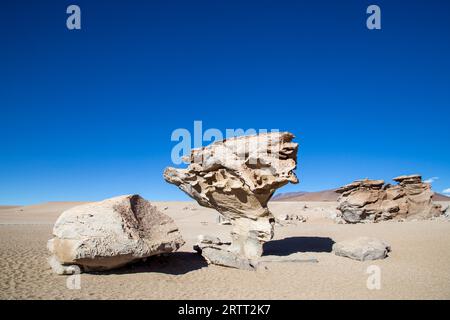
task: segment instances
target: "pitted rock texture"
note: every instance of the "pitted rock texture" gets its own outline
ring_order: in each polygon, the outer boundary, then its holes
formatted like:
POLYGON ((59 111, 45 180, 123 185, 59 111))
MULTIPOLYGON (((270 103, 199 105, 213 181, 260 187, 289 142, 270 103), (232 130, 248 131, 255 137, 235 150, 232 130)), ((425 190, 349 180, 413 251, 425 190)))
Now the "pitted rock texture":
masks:
POLYGON ((203 206, 215 209, 232 223, 233 227, 231 245, 219 249, 217 245, 201 243, 197 245, 209 262, 224 265, 230 260, 229 266, 247 269, 263 254, 262 244, 273 238, 273 227, 275 220, 267 205, 275 190, 289 183, 299 183, 294 171, 296 167, 298 144, 293 142, 294 135, 288 132, 278 132, 239 137, 216 142, 206 147, 193 150, 188 158, 189 164, 186 169, 166 168, 164 175, 166 181, 177 186, 203 206))
POLYGON ((365 237, 359 237, 359 238, 338 242, 333 245, 333 251, 336 255, 350 258, 356 260, 362 261, 382 259, 386 258, 391 250, 391 246, 386 242, 375 238, 365 237))

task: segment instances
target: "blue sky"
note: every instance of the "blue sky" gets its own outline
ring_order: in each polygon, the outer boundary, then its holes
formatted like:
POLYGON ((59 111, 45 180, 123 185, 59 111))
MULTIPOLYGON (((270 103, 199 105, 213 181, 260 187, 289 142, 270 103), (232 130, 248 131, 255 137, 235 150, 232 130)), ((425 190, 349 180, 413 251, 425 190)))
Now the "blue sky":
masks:
POLYGON ((280 129, 294 132, 300 145, 298 170, 300 184, 283 187, 282 192, 301 190, 312 191, 333 188, 363 177, 387 179, 401 174, 420 173, 426 178, 439 177, 432 185, 439 192, 450 187, 450 110, 450 1, 418 1, 299 1, 196 0, 108 1, 17 1, 0 3, 0 112, 0 204, 28 204, 49 201, 72 200, 97 200, 121 194, 138 193, 151 200, 187 199, 181 191, 163 180, 162 171, 171 164, 170 152, 176 143, 169 140, 175 128, 193 129, 193 121, 202 120, 204 128, 280 129), (66 9, 69 4, 79 4, 82 14, 82 30, 70 31, 66 28, 66 9), (366 7, 371 4, 380 5, 382 13, 382 30, 369 31, 366 27, 366 7))

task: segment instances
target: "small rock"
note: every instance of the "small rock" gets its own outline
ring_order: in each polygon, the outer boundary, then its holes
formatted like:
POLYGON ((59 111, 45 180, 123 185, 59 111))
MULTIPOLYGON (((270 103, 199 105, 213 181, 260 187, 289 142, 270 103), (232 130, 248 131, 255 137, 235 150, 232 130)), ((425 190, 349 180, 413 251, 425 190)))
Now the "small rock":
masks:
POLYGON ((337 217, 334 219, 335 223, 340 224, 347 224, 347 223, 344 219, 340 217, 337 217))
POLYGON ((58 275, 70 275, 78 273, 79 274, 80 273, 80 269, 79 267, 74 265, 66 266, 62 265, 56 258, 55 256, 51 256, 47 260, 53 272, 58 275))
POLYGON ((387 253, 391 251, 391 246, 384 241, 374 238, 366 237, 360 237, 360 238, 342 241, 334 244, 333 247, 333 251, 336 255, 350 258, 356 260, 363 261, 381 259, 387 258, 387 253))
POLYGON ((232 234, 233 244, 228 247, 202 247, 202 254, 209 263, 249 270, 254 268, 254 262, 262 256, 264 243, 272 239, 274 231, 274 217, 268 207, 268 203, 273 195, 275 190, 289 183, 299 183, 294 171, 297 166, 297 158, 298 144, 293 141, 294 135, 288 132, 272 132, 256 135, 240 136, 214 142, 208 146, 191 150, 191 154, 183 158, 189 163, 186 169, 169 167, 164 172, 164 178, 167 182, 175 185, 194 199, 202 206, 214 209, 229 220, 233 227, 232 234))
POLYGON ((194 247, 194 249, 200 253, 206 259, 209 264, 213 264, 223 266, 245 270, 253 271, 257 270, 257 261, 256 263, 249 259, 240 256, 226 249, 221 246, 208 246, 206 247, 194 247))
POLYGON ((448 204, 446 205, 442 208, 443 215, 442 213, 442 215, 446 218, 450 218, 450 205, 448 204))

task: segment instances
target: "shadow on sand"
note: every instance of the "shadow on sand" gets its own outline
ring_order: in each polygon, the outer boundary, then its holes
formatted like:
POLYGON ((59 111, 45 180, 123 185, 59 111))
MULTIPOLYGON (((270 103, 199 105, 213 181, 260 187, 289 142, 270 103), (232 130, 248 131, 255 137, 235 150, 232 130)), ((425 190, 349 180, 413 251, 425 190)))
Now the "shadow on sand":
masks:
POLYGON ((113 275, 139 273, 148 273, 148 272, 169 274, 176 275, 181 275, 196 270, 207 267, 207 263, 201 255, 193 252, 175 252, 165 255, 148 257, 146 261, 139 261, 121 268, 107 271, 95 272, 90 272, 94 274, 113 275))
POLYGON ((331 238, 325 237, 289 237, 284 239, 276 240, 272 240, 264 244, 264 255, 268 255, 285 256, 299 252, 331 252, 334 242, 331 238))
MULTIPOLYGON (((199 254, 192 252, 174 252, 164 255, 150 257, 145 261, 139 261, 121 268, 113 270, 98 272, 88 272, 94 274, 113 275, 140 273, 145 273, 150 272, 177 275, 181 275, 209 266, 204 258, 199 254)), ((272 255, 279 256, 286 256, 300 252, 331 252, 334 242, 331 238, 325 237, 290 237, 282 239, 270 241, 264 244, 264 256, 272 255)))

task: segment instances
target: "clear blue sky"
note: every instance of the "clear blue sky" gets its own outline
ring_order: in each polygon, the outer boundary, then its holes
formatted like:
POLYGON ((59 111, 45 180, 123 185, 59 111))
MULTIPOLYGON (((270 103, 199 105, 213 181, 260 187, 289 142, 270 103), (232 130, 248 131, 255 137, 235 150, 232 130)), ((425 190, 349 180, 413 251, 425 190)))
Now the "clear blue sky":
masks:
POLYGON ((63 200, 97 200, 121 194, 138 193, 151 200, 187 199, 181 191, 163 181, 162 172, 171 163, 170 152, 175 143, 169 139, 175 128, 193 129, 193 120, 202 120, 204 128, 276 128, 293 132, 300 143, 298 173, 300 184, 282 188, 283 192, 301 190, 312 191, 336 187, 362 177, 389 179, 399 174, 420 173, 426 178, 439 177, 432 186, 439 192, 450 187, 450 1, 417 1, 320 1, 209 0, 93 1, 17 1, 0 3, 0 204, 24 204, 63 200), (370 31, 365 27, 366 7, 377 3, 382 9, 382 30, 370 31), (70 31, 66 28, 66 9, 69 4, 80 5, 82 13, 82 30, 70 31))

